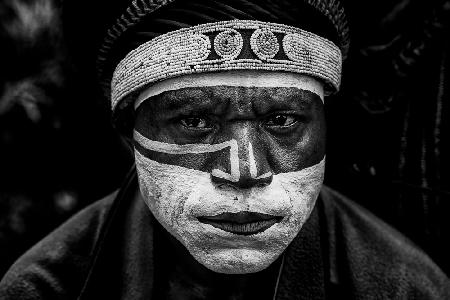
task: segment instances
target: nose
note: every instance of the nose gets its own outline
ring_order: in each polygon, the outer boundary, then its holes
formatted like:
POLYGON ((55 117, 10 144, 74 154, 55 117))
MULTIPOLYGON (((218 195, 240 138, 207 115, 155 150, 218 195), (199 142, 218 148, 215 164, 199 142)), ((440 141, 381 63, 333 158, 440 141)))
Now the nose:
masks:
POLYGON ((219 188, 226 187, 230 187, 236 189, 246 189, 254 187, 264 187, 269 185, 272 181, 273 177, 272 173, 271 173, 261 178, 254 178, 247 176, 240 176, 239 180, 236 182, 231 181, 225 178, 220 177, 216 176, 213 173, 211 176, 213 183, 215 183, 219 188))
POLYGON ((244 189, 255 187, 263 187, 268 185, 272 182, 273 176, 267 161, 263 145, 258 140, 256 135, 247 133, 239 135, 236 143, 238 148, 235 157, 233 157, 233 151, 230 150, 230 158, 228 162, 222 160, 217 162, 216 167, 218 167, 211 172, 211 181, 219 187, 228 187, 244 189), (223 176, 225 167, 224 162, 231 166, 236 164, 237 161, 238 166, 236 170, 238 174, 231 174, 231 176, 223 176))

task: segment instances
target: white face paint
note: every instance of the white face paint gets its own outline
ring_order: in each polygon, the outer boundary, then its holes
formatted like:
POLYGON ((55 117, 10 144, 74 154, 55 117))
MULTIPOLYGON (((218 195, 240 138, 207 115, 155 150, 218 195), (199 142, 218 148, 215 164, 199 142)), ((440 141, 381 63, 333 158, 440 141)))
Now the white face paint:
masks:
MULTIPOLYGON (((178 166, 159 163, 148 158, 135 151, 136 164, 141 192, 152 213, 165 229, 180 241, 197 261, 212 271, 231 274, 239 274, 256 272, 265 269, 282 253, 297 234, 311 213, 323 182, 325 158, 317 164, 296 172, 282 173, 274 175, 271 185, 246 189, 221 189, 212 183, 210 173, 178 166), (231 233, 201 222, 196 218, 207 216, 214 216, 224 213, 237 213, 239 212, 254 212, 283 217, 281 221, 262 232, 251 235, 240 235, 231 233)), ((230 147, 230 174, 217 169, 212 171, 213 175, 235 181, 239 180, 239 161, 237 155, 237 141, 233 140, 216 145, 198 144, 181 145, 169 144, 149 140, 135 132, 135 140, 147 149, 165 153, 177 154, 213 152, 230 147)), ((260 177, 271 176, 270 172, 257 176, 258 172, 251 144, 249 144, 249 162, 251 176, 255 178, 260 177)))
POLYGON ((184 88, 195 87, 230 86, 249 87, 295 87, 310 91, 318 95, 324 102, 324 91, 323 84, 317 80, 309 76, 297 73, 283 72, 265 71, 261 70, 257 72, 253 70, 231 70, 226 72, 191 74, 187 74, 179 77, 171 78, 165 80, 151 85, 140 93, 135 103, 135 110, 145 101, 164 92, 176 90, 184 88))

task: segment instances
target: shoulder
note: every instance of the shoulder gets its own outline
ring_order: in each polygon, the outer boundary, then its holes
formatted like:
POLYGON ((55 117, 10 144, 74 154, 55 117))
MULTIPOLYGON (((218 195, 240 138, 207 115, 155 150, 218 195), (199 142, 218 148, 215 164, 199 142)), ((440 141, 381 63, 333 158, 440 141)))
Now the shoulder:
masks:
POLYGON ((80 211, 34 246, 15 262, 0 282, 0 299, 42 299, 62 297, 78 291, 81 287, 92 257, 92 253, 113 202, 117 195, 117 191, 98 201, 97 201, 80 211))
POLYGON ((335 269, 333 277, 336 281, 343 277, 347 277, 355 287, 355 293, 363 295, 375 295, 373 299, 450 299, 450 282, 447 277, 426 254, 400 233, 365 209, 339 193, 325 186, 320 194, 324 207, 330 241, 330 245, 332 254, 330 260, 335 269), (339 266, 339 260, 347 260, 348 266, 347 270, 339 266))

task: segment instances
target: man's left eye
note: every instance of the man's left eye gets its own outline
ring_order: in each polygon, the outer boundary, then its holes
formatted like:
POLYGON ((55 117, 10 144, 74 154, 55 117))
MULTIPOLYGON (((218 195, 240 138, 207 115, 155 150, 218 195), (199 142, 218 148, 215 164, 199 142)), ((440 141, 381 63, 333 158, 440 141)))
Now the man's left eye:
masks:
POLYGON ((287 115, 281 114, 280 115, 276 115, 269 117, 265 123, 266 127, 267 126, 288 127, 295 124, 298 120, 297 117, 291 115, 287 115))
POLYGON ((185 127, 193 129, 206 129, 211 128, 210 124, 209 123, 205 118, 195 117, 188 117, 180 120, 181 124, 185 127))

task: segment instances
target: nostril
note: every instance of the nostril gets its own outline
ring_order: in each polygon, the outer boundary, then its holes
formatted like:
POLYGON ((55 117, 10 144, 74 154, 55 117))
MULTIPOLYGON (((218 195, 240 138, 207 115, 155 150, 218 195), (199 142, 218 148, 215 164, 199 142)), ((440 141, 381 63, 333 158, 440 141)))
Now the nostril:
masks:
POLYGON ((219 183, 221 184, 217 184, 217 186, 219 189, 226 190, 232 190, 237 191, 238 189, 234 185, 226 183, 219 183))
POLYGON ((273 179, 273 173, 269 172, 264 174, 256 178, 256 186, 261 187, 265 187, 271 184, 271 183, 273 179))
POLYGON ((211 173, 211 180, 214 185, 218 188, 224 190, 229 190, 238 191, 241 189, 246 189, 254 187, 263 188, 271 184, 273 177, 273 172, 267 172, 263 174, 258 176, 255 174, 246 173, 242 174, 238 174, 236 179, 231 176, 227 173, 218 169, 213 169, 211 173))

